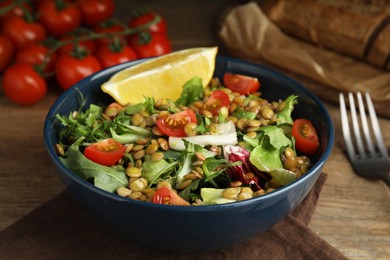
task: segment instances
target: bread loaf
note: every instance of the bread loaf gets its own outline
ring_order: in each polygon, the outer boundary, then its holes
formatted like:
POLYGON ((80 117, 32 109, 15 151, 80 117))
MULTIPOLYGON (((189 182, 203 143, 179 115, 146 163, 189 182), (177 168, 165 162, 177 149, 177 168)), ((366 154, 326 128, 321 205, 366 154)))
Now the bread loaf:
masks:
POLYGON ((389 62, 390 56, 390 23, 389 23, 379 32, 375 40, 374 40, 367 56, 367 61, 371 64, 375 65, 381 68, 386 68, 386 64, 389 62))
POLYGON ((386 35, 382 36, 381 32, 390 21, 390 5, 386 3, 387 0, 371 0, 376 2, 381 1, 381 4, 374 4, 367 0, 276 0, 265 3, 259 2, 260 6, 265 6, 263 10, 270 20, 276 24, 280 29, 286 33, 301 39, 314 43, 318 45, 352 57, 365 60, 371 53, 371 57, 367 62, 373 62, 373 65, 384 67, 382 56, 382 63, 377 55, 384 55, 387 60, 386 47, 389 48, 390 43, 378 50, 371 52, 371 47, 378 48, 379 46, 386 45, 386 35), (380 36, 381 40, 375 41, 380 36))

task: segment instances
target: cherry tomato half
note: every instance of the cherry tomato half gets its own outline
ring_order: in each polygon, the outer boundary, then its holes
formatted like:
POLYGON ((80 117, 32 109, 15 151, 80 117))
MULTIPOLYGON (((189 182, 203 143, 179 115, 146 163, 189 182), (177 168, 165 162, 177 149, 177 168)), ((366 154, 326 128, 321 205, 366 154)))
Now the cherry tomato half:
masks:
POLYGON ((107 139, 94 143, 86 147, 84 151, 84 155, 90 160, 96 163, 103 165, 108 166, 112 165, 116 163, 122 158, 124 154, 126 149, 124 145, 112 139, 107 139))
POLYGON ((160 204, 170 205, 185 206, 190 205, 189 203, 182 198, 177 194, 167 187, 165 186, 164 186, 157 189, 153 196, 153 203, 160 204))
POLYGON ((23 105, 31 105, 37 102, 42 99, 45 95, 47 90, 47 85, 44 79, 34 70, 33 65, 25 63, 15 63, 7 68, 3 74, 2 83, 5 95, 11 100, 18 104, 23 105))
POLYGON ((256 92, 260 87, 260 83, 257 78, 252 77, 239 74, 227 73, 225 73, 223 77, 224 84, 225 84, 227 88, 231 89, 232 91, 237 92, 241 94, 246 95, 256 92))
POLYGON ((0 35, 0 72, 2 72, 11 62, 13 58, 15 51, 15 49, 12 43, 7 37, 0 35))
POLYGON ((320 145, 318 136, 316 130, 310 121, 305 119, 296 119, 293 124, 292 130, 292 134, 296 141, 296 149, 301 152, 308 155, 311 155, 315 153, 320 145))
POLYGON ((11 40, 15 47, 19 49, 42 41, 46 38, 46 32, 44 28, 40 23, 34 22, 28 22, 22 17, 17 16, 13 16, 5 21, 2 26, 2 34, 7 37, 11 40))
POLYGON ((112 0, 77 0, 77 2, 81 12, 82 22, 84 25, 91 26, 95 26, 102 22, 103 22, 112 17, 113 17, 115 9, 114 1, 112 0))
POLYGON ((159 33, 143 32, 138 34, 132 35, 130 38, 130 46, 134 49, 137 54, 138 58, 144 58, 158 56, 170 53, 172 51, 170 42, 166 35, 161 34, 159 33))
POLYGON ((135 28, 146 24, 153 21, 158 15, 160 19, 157 23, 156 23, 152 25, 147 29, 151 32, 166 34, 167 32, 167 25, 165 19, 160 15, 154 12, 149 11, 142 14, 130 20, 129 24, 128 22, 129 27, 135 28))
POLYGON ((57 59, 56 66, 56 77, 59 84, 61 88, 65 90, 69 88, 79 81, 88 76, 100 70, 101 70, 101 66, 98 60, 94 56, 90 55, 80 58, 74 57, 69 54, 63 54, 57 59))
POLYGON ((223 91, 219 90, 216 90, 212 92, 212 93, 205 103, 204 108, 209 111, 214 115, 218 114, 219 110, 223 107, 228 107, 230 102, 228 94, 223 91))
POLYGON ((81 22, 81 14, 79 9, 74 5, 62 2, 60 7, 56 1, 45 1, 39 6, 38 11, 40 15, 39 20, 44 26, 46 28, 47 32, 56 37, 64 35, 72 31, 80 26, 81 22))
POLYGON ((195 113, 190 109, 186 109, 186 110, 157 119, 156 124, 162 133, 169 136, 179 137, 183 137, 187 136, 184 129, 186 124, 192 122, 197 123, 197 121, 195 113))

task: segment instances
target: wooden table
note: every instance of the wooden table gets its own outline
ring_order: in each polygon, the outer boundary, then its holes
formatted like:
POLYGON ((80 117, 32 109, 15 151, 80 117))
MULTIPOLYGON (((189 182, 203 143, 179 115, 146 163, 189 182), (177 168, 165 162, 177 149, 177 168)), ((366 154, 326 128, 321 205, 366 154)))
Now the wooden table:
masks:
MULTIPOLYGON (((324 168, 329 175, 310 226, 316 233, 351 259, 385 259, 390 257, 390 189, 383 183, 379 181, 368 181, 355 175, 344 153, 341 135, 339 108, 333 104, 325 103, 334 121, 336 136, 334 148, 329 159, 324 168)), ((43 140, 43 123, 48 110, 59 94, 58 88, 55 84, 51 84, 49 94, 39 103, 29 107, 21 107, 12 103, 0 92, 0 230, 10 225, 27 214, 32 210, 64 189, 58 178, 46 152, 43 140)), ((174 1, 143 0, 145 1, 117 1, 117 17, 124 21, 128 19, 129 12, 141 6, 148 6, 153 10, 160 12, 167 20, 170 39, 175 50, 192 47, 220 45, 216 34, 216 24, 220 15, 232 1, 212 1, 202 0, 182 2, 178 0, 174 1)), ((385 140, 386 148, 390 148, 390 120, 381 118, 380 123, 385 140)), ((228 54, 221 45, 219 53, 228 54)), ((319 95, 326 93, 328 89, 324 88, 319 95)), ((310 81, 301 83, 310 86, 310 81)))

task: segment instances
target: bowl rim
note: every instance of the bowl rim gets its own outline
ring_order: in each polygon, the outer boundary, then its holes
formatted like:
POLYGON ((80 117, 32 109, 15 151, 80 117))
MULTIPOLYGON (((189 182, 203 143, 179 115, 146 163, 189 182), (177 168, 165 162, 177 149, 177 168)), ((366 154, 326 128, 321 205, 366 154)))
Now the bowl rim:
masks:
POLYGON ((250 199, 228 203, 185 207, 181 206, 157 204, 120 197, 119 195, 106 191, 97 187, 83 179, 62 164, 56 152, 54 147, 50 146, 49 142, 50 138, 49 134, 51 131, 50 127, 55 117, 57 107, 63 103, 69 94, 75 90, 78 86, 82 86, 91 82, 95 79, 115 72, 142 62, 151 58, 139 59, 127 62, 104 69, 89 76, 83 79, 61 94, 53 104, 48 112, 44 122, 44 143, 51 159, 58 168, 69 176, 73 181, 85 188, 97 193, 102 196, 120 203, 126 203, 144 207, 159 208, 166 210, 194 211, 198 212, 202 211, 221 210, 245 206, 249 204, 254 204, 277 196, 297 186, 303 182, 317 171, 321 170, 330 154, 334 144, 334 125, 329 113, 322 101, 311 91, 299 82, 276 70, 267 66, 233 57, 229 57, 221 55, 217 55, 216 59, 222 61, 239 63, 257 67, 275 76, 283 78, 286 81, 291 83, 301 91, 311 98, 323 113, 328 124, 329 132, 329 141, 326 146, 323 153, 318 159, 316 163, 302 176, 288 185, 281 187, 270 193, 250 199))

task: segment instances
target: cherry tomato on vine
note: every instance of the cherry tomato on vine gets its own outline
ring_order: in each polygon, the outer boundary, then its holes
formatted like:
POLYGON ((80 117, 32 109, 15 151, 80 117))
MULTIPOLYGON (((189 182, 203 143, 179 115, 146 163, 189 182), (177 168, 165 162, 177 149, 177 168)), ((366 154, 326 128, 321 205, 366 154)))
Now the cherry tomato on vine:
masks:
POLYGON ((129 61, 134 60, 138 57, 137 56, 134 50, 133 50, 128 46, 124 45, 120 46, 115 46, 115 44, 113 44, 109 45, 103 46, 99 48, 96 54, 96 56, 100 62, 103 68, 111 67, 112 66, 129 61))
POLYGON ((40 23, 36 22, 31 22, 27 21, 22 17, 17 16, 13 16, 5 21, 2 26, 2 34, 7 37, 11 40, 15 47, 19 49, 42 41, 46 38, 46 32, 44 28, 40 23))
POLYGON ((297 150, 305 154, 310 155, 314 154, 317 150, 319 146, 320 145, 318 136, 316 130, 310 121, 306 119, 297 119, 293 121, 292 134, 296 141, 295 145, 297 150))
POLYGON ((2 72, 11 62, 14 56, 15 50, 15 49, 12 43, 7 37, 0 35, 0 72, 2 72))
POLYGON ((182 206, 186 206, 190 205, 189 203, 177 194, 167 187, 165 186, 161 186, 163 187, 158 188, 154 194, 153 197, 153 203, 160 204, 171 205, 182 206))
POLYGON ((70 54, 61 54, 57 60, 56 65, 56 78, 61 88, 65 90, 69 88, 79 81, 88 76, 100 70, 101 70, 101 66, 98 60, 92 55, 88 54, 82 57, 75 57, 70 54))
POLYGON ((107 23, 102 23, 98 26, 95 27, 94 30, 97 33, 111 34, 113 35, 110 37, 104 38, 100 38, 96 39, 97 45, 99 46, 103 46, 108 45, 114 41, 114 40, 119 39, 121 43, 126 43, 126 39, 125 36, 116 35, 114 36, 113 34, 123 32, 125 28, 121 25, 117 23, 113 22, 112 23, 108 21, 107 23))
POLYGON ((112 139, 107 139, 94 143, 86 147, 84 151, 84 156, 98 164, 108 166, 112 165, 116 163, 122 158, 124 154, 126 149, 124 145, 112 139))
POLYGON ((21 63, 28 63, 34 65, 41 65, 44 61, 46 64, 44 68, 43 67, 43 72, 46 73, 54 73, 55 61, 58 55, 54 52, 50 53, 50 56, 49 54, 50 50, 48 47, 38 44, 34 44, 29 46, 28 46, 17 51, 16 58, 16 62, 21 63))
MULTIPOLYGON (((16 16, 22 17, 24 16, 26 11, 29 12, 33 11, 32 10, 31 6, 27 3, 26 2, 18 4, 10 10, 8 11, 0 17, 0 20, 4 21, 5 20, 11 17, 16 16)), ((0 9, 6 8, 11 4, 13 4, 13 0, 5 0, 0 3, 0 9)))
POLYGON ((91 54, 95 53, 97 49, 97 43, 93 40, 85 40, 81 41, 77 40, 84 35, 67 35, 60 37, 60 40, 64 42, 69 42, 70 40, 70 43, 64 45, 59 48, 58 51, 59 54, 67 54, 73 51, 76 47, 80 48, 84 48, 91 54))
POLYGON ((141 14, 131 19, 128 23, 129 27, 133 28, 141 26, 153 21, 159 17, 160 20, 156 23, 150 26, 147 30, 151 32, 158 33, 166 34, 167 32, 167 25, 165 19, 160 15, 154 12, 149 11, 141 14))
POLYGON ((45 95, 47 90, 47 85, 45 79, 43 78, 34 70, 33 65, 25 63, 15 63, 8 67, 3 74, 2 83, 5 95, 11 100, 18 104, 23 105, 31 105, 37 102, 42 99, 45 95))
POLYGON ((107 20, 112 17, 113 17, 115 9, 115 5, 113 0, 76 0, 81 12, 82 22, 84 25, 91 26, 95 26, 102 22, 107 20))
POLYGON ((65 1, 53 1, 46 1, 39 5, 38 9, 39 17, 39 21, 43 24, 46 29, 48 33, 56 37, 61 36, 73 31, 80 26, 81 22, 81 15, 80 11, 78 7, 65 1))
POLYGON ((144 58, 158 56, 170 53, 172 51, 171 46, 169 39, 165 35, 158 33, 145 32, 141 32, 130 37, 130 46, 136 51, 138 58, 144 58))
POLYGON ((187 136, 187 135, 184 129, 186 124, 189 123, 194 122, 192 123, 197 123, 197 121, 195 113, 190 109, 186 109, 186 110, 157 119, 156 124, 162 133, 169 136, 179 137, 183 137, 187 136))
POLYGON ((225 73, 223 77, 224 84, 230 89, 235 92, 246 95, 256 92, 260 87, 260 83, 257 78, 252 77, 238 74, 229 73, 225 73))

